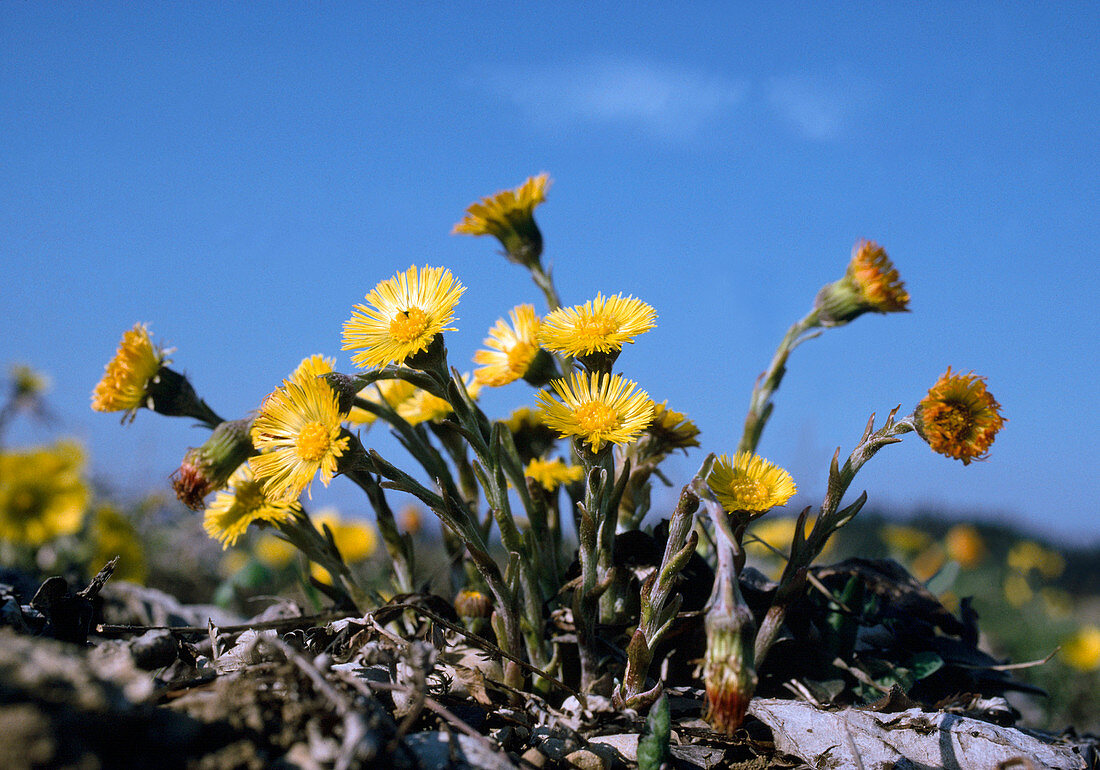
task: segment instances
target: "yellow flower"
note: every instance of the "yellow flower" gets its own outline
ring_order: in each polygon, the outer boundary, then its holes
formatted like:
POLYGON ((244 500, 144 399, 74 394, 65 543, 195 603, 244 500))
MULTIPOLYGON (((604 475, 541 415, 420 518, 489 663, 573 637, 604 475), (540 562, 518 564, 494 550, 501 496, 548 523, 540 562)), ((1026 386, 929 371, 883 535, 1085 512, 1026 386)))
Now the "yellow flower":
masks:
POLYGON ((558 399, 547 390, 540 391, 536 397, 541 409, 543 421, 562 436, 574 436, 590 445, 593 452, 598 452, 605 443, 621 444, 631 442, 652 422, 654 407, 646 391, 636 391, 637 384, 618 375, 586 374, 573 372, 569 381, 563 379, 555 380, 550 384, 558 399))
MULTIPOLYGON (((794 536, 797 522, 793 517, 764 517, 751 525, 745 540, 745 549, 749 554, 759 557, 773 559, 780 558, 778 552, 784 554, 789 553, 794 536)), ((824 556, 834 550, 834 542, 830 539, 826 543, 820 555, 824 556)), ((810 531, 814 523, 812 519, 806 522, 806 532, 810 531)))
POLYGON ((357 304, 350 320, 344 322, 342 350, 361 350, 351 358, 360 368, 375 368, 391 363, 401 364, 411 356, 425 350, 436 336, 444 331, 454 331, 448 325, 455 320, 454 309, 466 288, 445 269, 426 266, 418 270, 415 264, 406 271, 380 283, 365 296, 369 305, 357 304))
POLYGON ((407 505, 402 510, 399 517, 401 529, 411 535, 416 535, 420 533, 423 527, 422 513, 420 508, 415 505, 407 505))
POLYGON ((464 589, 457 594, 454 603, 455 610, 459 617, 464 619, 475 618, 487 618, 491 616, 493 607, 492 598, 485 593, 471 589, 464 589))
POLYGON ((949 366, 916 409, 916 425, 920 434, 937 453, 960 460, 967 466, 972 460, 985 459, 998 431, 1003 427, 1005 420, 999 413, 1000 405, 987 390, 984 379, 972 374, 954 375, 949 366))
POLYGON ((293 501, 304 491, 308 492, 315 474, 319 471, 322 482, 327 486, 336 472, 337 460, 348 447, 348 436, 340 437, 343 415, 339 409, 337 396, 327 382, 315 375, 331 370, 331 361, 316 356, 305 360, 291 377, 265 399, 253 423, 251 435, 256 449, 263 453, 251 460, 253 471, 269 496, 284 501, 293 501))
POLYGON ((286 502, 269 495, 248 462, 239 467, 230 480, 228 489, 217 493, 213 502, 206 508, 204 516, 204 529, 210 537, 222 543, 224 549, 235 544, 252 522, 261 521, 272 523, 285 521, 300 513, 301 509, 297 502, 286 502))
POLYGON ((1034 597, 1034 593, 1025 576, 1020 574, 1010 573, 1004 577, 1003 584, 1003 592, 1005 597, 1009 604, 1016 608, 1019 608, 1032 601, 1034 597))
POLYGON ((550 184, 549 174, 544 173, 529 178, 515 190, 504 190, 470 205, 463 220, 454 226, 451 234, 493 235, 500 241, 509 260, 522 265, 533 266, 537 264, 542 252, 543 240, 533 216, 535 207, 545 201, 545 194, 550 184))
POLYGON ((792 478, 787 471, 750 452, 739 452, 732 459, 726 455, 719 456, 706 481, 725 510, 762 513, 774 507, 784 505, 797 491, 792 478))
POLYGON ((266 566, 275 570, 280 570, 286 567, 291 563, 298 551, 294 545, 270 532, 265 532, 256 540, 253 551, 257 559, 266 566))
POLYGON ((924 549, 931 545, 932 539, 926 532, 915 527, 895 524, 884 524, 879 533, 880 539, 893 551, 899 552, 904 555, 915 553, 924 549))
POLYGON ((547 459, 537 458, 530 461, 525 468, 524 475, 535 480, 547 491, 552 492, 561 485, 578 481, 585 475, 582 467, 568 465, 560 459, 547 459))
POLYGON ((93 410, 105 412, 125 411, 132 420, 138 408, 146 405, 148 384, 157 376, 160 369, 168 363, 167 351, 156 346, 152 342, 146 325, 139 323, 125 333, 115 355, 106 366, 104 376, 94 388, 91 405, 93 410))
POLYGON ((1055 579, 1061 575, 1065 567, 1065 559, 1061 554, 1055 551, 1046 549, 1032 541, 1021 541, 1010 548, 1006 558, 1007 565, 1012 569, 1026 576, 1032 569, 1047 579, 1055 579))
POLYGON ((973 569, 981 563, 985 556, 985 545, 980 535, 975 527, 963 524, 952 527, 945 536, 945 544, 948 555, 964 569, 973 569))
POLYGON ((898 273, 882 247, 871 241, 861 240, 853 247, 852 256, 843 278, 822 288, 814 302, 821 324, 825 326, 842 325, 867 312, 872 311, 882 313, 906 311, 909 299, 898 273))
POLYGON ((685 449, 699 445, 697 438, 700 432, 697 426, 683 414, 667 409, 667 401, 655 405, 654 419, 646 431, 656 439, 662 452, 669 452, 675 449, 685 449))
POLYGON ((342 519, 334 509, 324 509, 311 517, 320 531, 324 532, 324 526, 328 526, 338 549, 345 562, 350 564, 364 560, 373 554, 377 547, 378 539, 373 527, 364 521, 342 519))
POLYGON ((142 544, 135 527, 128 517, 110 505, 103 505, 94 513, 91 528, 93 551, 88 567, 92 573, 96 572, 112 559, 118 555, 119 561, 113 574, 114 579, 143 583, 146 575, 146 561, 142 544))
POLYGON ((1077 630, 1063 645, 1062 650, 1063 656, 1067 664, 1081 671, 1088 672, 1100 669, 1100 627, 1093 625, 1086 625, 1077 630))
POLYGON ((71 441, 60 441, 50 447, 0 453, 0 539, 21 545, 38 546, 60 536, 75 534, 81 527, 90 495, 83 479, 84 454, 79 445, 71 441))
POLYGON ((511 327, 503 319, 499 319, 484 342, 491 350, 478 350, 472 360, 483 367, 475 371, 475 378, 480 384, 495 387, 506 385, 526 375, 540 350, 536 339, 541 323, 532 305, 524 304, 516 307, 509 313, 512 323, 511 327))
MULTIPOLYGON (((422 422, 440 422, 454 411, 451 403, 419 388, 414 388, 412 394, 398 404, 396 410, 399 415, 413 426, 422 422)), ((471 398, 476 400, 481 387, 479 383, 470 381, 469 373, 463 375, 463 381, 471 398)))
MULTIPOLYGON (((395 410, 415 393, 418 388, 405 380, 389 379, 379 381, 364 388, 357 394, 358 398, 377 404, 383 403, 395 410)), ((353 406, 347 418, 348 422, 354 425, 370 425, 377 419, 375 414, 361 407, 353 406)))
POLYGON ((933 543, 914 558, 910 566, 911 574, 922 582, 927 582, 942 569, 947 558, 946 550, 938 543, 933 543))
POLYGON ((619 351, 625 343, 633 343, 634 337, 654 328, 657 315, 655 309, 639 299, 617 295, 605 297, 599 292, 595 299, 571 308, 559 308, 546 316, 538 333, 539 344, 546 349, 568 356, 575 357, 596 353, 611 353, 619 351))
POLYGON ((38 371, 32 367, 24 364, 15 364, 10 367, 10 372, 13 399, 17 401, 33 401, 41 397, 49 388, 51 383, 48 375, 38 371))

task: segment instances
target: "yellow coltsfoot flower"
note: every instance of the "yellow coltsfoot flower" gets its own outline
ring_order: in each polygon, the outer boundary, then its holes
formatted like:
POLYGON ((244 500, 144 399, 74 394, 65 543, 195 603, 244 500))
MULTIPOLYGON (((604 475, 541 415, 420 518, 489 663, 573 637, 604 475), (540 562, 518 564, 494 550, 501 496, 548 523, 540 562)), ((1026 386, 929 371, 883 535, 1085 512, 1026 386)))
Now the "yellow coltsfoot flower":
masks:
POLYGON ((685 449, 700 446, 697 437, 700 432, 698 427, 682 413, 676 412, 667 408, 667 401, 655 405, 654 419, 646 430, 654 439, 658 446, 661 453, 666 453, 678 449, 685 449))
POLYGON ((301 508, 297 502, 288 502, 271 495, 249 465, 245 463, 238 468, 231 478, 227 489, 217 493, 214 500, 205 510, 203 526, 209 536, 223 544, 223 549, 234 545, 252 523, 259 521, 274 523, 287 521, 293 516, 301 514, 301 508))
POLYGON ((90 496, 89 490, 83 478, 84 454, 81 446, 72 441, 60 441, 52 446, 23 451, 0 452, 0 540, 28 546, 39 546, 57 537, 76 533, 82 526, 90 496))
POLYGON ((132 420, 138 408, 146 406, 149 399, 148 387, 157 377, 162 367, 169 363, 167 357, 168 351, 153 344, 146 324, 139 323, 124 333, 115 355, 106 366, 104 376, 94 388, 91 405, 93 410, 105 412, 122 411, 128 413, 123 417, 132 420))
MULTIPOLYGON (((401 401, 396 407, 397 413, 411 425, 416 425, 423 422, 440 422, 453 412, 453 407, 451 403, 422 389, 414 387, 412 393, 401 401)), ((477 400, 481 386, 477 381, 471 381, 470 374, 466 373, 463 376, 463 383, 471 399, 477 400)))
MULTIPOLYGON (((404 380, 390 379, 376 382, 363 388, 357 395, 361 399, 376 404, 384 404, 395 410, 415 393, 417 389, 415 385, 404 380)), ((359 406, 353 406, 347 418, 348 423, 355 425, 370 425, 377 419, 376 415, 367 409, 359 406)))
POLYGON ((763 513, 775 507, 784 505, 798 491, 789 472, 750 452, 738 452, 732 459, 726 455, 719 456, 706 480, 709 486, 726 511, 743 511, 753 513, 763 513))
POLYGON ((568 465, 560 459, 535 458, 528 463, 524 471, 524 476, 533 479, 547 491, 552 492, 562 485, 578 481, 584 477, 584 469, 580 466, 568 465))
POLYGON ((639 299, 617 295, 605 297, 599 292, 595 299, 571 308, 559 308, 546 316, 538 333, 538 343, 546 349, 566 356, 579 358, 589 366, 588 358, 599 359, 608 369, 624 344, 633 343, 635 337, 655 327, 656 313, 653 307, 639 299))
POLYGON ((595 454, 607 443, 622 444, 632 441, 653 421, 654 405, 645 391, 636 390, 637 384, 618 375, 594 373, 587 374, 574 372, 569 379, 553 380, 551 386, 557 398, 549 391, 541 391, 536 396, 542 412, 543 421, 563 437, 571 436, 588 443, 595 454))
POLYGON ((411 266, 408 270, 380 283, 366 295, 367 304, 357 304, 351 318, 344 323, 342 350, 360 350, 351 359, 360 368, 376 368, 392 363, 401 364, 429 347, 438 334, 455 330, 447 325, 455 320, 454 309, 466 288, 445 268, 411 266))
POLYGON ((545 194, 551 182, 547 172, 528 179, 514 190, 504 190, 470 205, 463 220, 454 226, 451 234, 467 234, 476 236, 493 235, 500 241, 505 250, 505 255, 510 261, 530 267, 537 266, 542 252, 543 240, 533 215, 535 207, 545 201, 545 194))
POLYGON ((918 432, 936 452, 962 461, 965 466, 974 460, 984 460, 988 455, 988 450, 1005 421, 1000 412, 1001 406, 988 391, 984 379, 971 373, 963 375, 953 374, 950 366, 917 407, 915 423, 918 432))
POLYGON ((540 354, 547 356, 539 347, 537 337, 541 322, 532 305, 522 304, 510 311, 511 326, 503 319, 499 319, 483 343, 492 350, 480 350, 475 353, 473 362, 482 366, 473 373, 478 383, 492 387, 500 387, 527 376, 540 354))
POLYGON ((292 501, 309 488, 314 477, 319 471, 322 482, 327 486, 336 472, 337 460, 348 447, 349 438, 340 436, 341 422, 345 416, 340 410, 337 395, 323 378, 316 376, 332 370, 332 360, 315 356, 304 360, 294 374, 265 399, 253 423, 251 433, 253 444, 262 453, 250 460, 256 477, 262 481, 267 494, 278 500, 292 501))
POLYGON ((845 276, 840 280, 823 288, 815 299, 815 308, 823 325, 832 326, 844 324, 867 312, 902 312, 908 309, 909 295, 905 289, 898 272, 882 247, 872 241, 862 240, 855 244, 845 276))

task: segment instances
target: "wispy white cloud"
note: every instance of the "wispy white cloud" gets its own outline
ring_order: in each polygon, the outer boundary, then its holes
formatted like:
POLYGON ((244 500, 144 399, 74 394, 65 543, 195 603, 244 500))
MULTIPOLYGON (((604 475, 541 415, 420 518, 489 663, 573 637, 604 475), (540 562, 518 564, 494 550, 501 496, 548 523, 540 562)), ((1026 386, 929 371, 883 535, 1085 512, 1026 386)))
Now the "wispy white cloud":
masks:
POLYGON ((744 81, 685 67, 639 61, 604 58, 566 65, 521 67, 479 76, 478 81, 489 83, 495 92, 508 99, 531 121, 550 128, 579 124, 623 126, 637 128, 664 138, 690 138, 722 120, 745 96, 748 87, 744 81))
POLYGON ((849 73, 838 72, 827 76, 793 75, 768 79, 765 88, 768 101, 779 117, 804 138, 820 141, 835 139, 846 131, 857 114, 864 107, 868 97, 867 83, 849 73))

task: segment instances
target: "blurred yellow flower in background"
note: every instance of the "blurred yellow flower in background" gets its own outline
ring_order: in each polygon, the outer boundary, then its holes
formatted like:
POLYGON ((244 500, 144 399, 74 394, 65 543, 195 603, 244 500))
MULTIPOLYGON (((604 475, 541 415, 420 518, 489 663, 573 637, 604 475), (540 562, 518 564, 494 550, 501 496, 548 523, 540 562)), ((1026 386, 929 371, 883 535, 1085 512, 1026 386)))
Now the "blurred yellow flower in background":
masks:
POLYGON ((304 360, 297 370, 282 385, 265 399, 252 425, 251 433, 253 444, 262 453, 250 460, 255 478, 263 483, 266 493, 273 498, 288 501, 296 500, 304 491, 308 492, 314 477, 319 471, 322 483, 327 486, 335 474, 338 459, 347 449, 349 438, 340 436, 343 416, 340 410, 337 396, 328 383, 316 375, 332 371, 332 360, 315 356, 304 360))
POLYGON ((738 452, 732 459, 726 455, 719 455, 706 481, 725 510, 763 513, 775 507, 784 505, 797 491, 792 478, 787 471, 750 452, 738 452))
POLYGON ((325 525, 331 530, 336 546, 346 563, 351 564, 368 558, 375 552, 378 542, 378 537, 373 526, 364 520, 342 518, 334 508, 325 508, 310 516, 318 530, 323 532, 325 525))
POLYGON ((275 570, 281 570, 288 566, 299 552, 295 546, 284 539, 270 532, 264 532, 256 541, 253 547, 253 552, 256 558, 264 565, 275 570))
POLYGON ((381 282, 365 296, 367 304, 357 304, 350 319, 344 323, 342 351, 359 350, 351 359, 360 368, 377 368, 391 363, 402 364, 411 356, 426 349, 438 333, 455 330, 447 325, 455 320, 454 309, 466 288, 445 268, 425 266, 419 269, 414 264, 404 272, 381 282))
POLYGON ((1052 580, 1060 577, 1065 568, 1065 559, 1060 553, 1046 548, 1033 541, 1021 541, 1013 545, 1006 557, 1006 563, 1012 569, 1024 575, 1036 570, 1045 579, 1052 580))
POLYGON ((1003 591, 1006 601, 1014 607, 1019 608, 1031 602, 1034 597, 1034 593, 1026 577, 1022 574, 1010 573, 1004 577, 1003 584, 1003 591))
POLYGON ((1079 629, 1068 639, 1064 643, 1062 649, 1062 656, 1067 664, 1081 671, 1090 672, 1100 669, 1100 627, 1090 624, 1079 629))
POLYGON ((984 379, 971 373, 964 375, 953 374, 949 366, 918 406, 916 412, 916 424, 918 432, 935 452, 962 461, 966 466, 972 461, 985 459, 998 431, 1003 427, 1005 420, 1000 413, 1000 405, 987 390, 984 379))
MULTIPOLYGON (((357 397, 375 404, 384 404, 396 411, 400 404, 410 398, 417 389, 415 385, 404 380, 394 379, 388 379, 379 381, 365 387, 358 393, 357 397)), ((353 425, 370 425, 377 419, 375 414, 362 407, 353 406, 347 417, 347 422, 353 425)))
POLYGON ((931 545, 932 539, 927 532, 912 526, 896 524, 884 524, 879 531, 879 539, 893 551, 905 556, 921 551, 931 545))
POLYGON ((119 559, 112 578, 140 583, 144 581, 147 573, 144 548, 136 528, 130 519, 115 507, 108 505, 101 505, 93 514, 90 534, 93 548, 88 571, 93 574, 103 567, 108 561, 118 555, 119 559))
POLYGON ((910 566, 910 571, 920 582, 927 582, 941 570, 946 562, 947 556, 945 549, 938 543, 934 543, 920 552, 913 560, 910 566))
POLYGON ((75 441, 61 440, 50 446, 21 451, 0 452, 0 539, 21 545, 38 546, 60 536, 75 534, 81 527, 91 495, 83 479, 85 459, 83 449, 75 441))
POLYGON ((147 325, 139 323, 125 332, 114 357, 107 364, 102 378, 92 391, 92 410, 105 412, 125 411, 132 420, 137 409, 145 405, 148 385, 155 378, 161 367, 168 363, 167 351, 154 345, 151 340, 147 325))
POLYGON ((976 567, 984 560, 986 553, 984 541, 976 528, 968 524, 960 524, 952 527, 945 536, 945 546, 949 557, 957 562, 964 569, 972 569, 976 567))
POLYGON ((400 528, 410 535, 416 535, 420 533, 423 527, 423 515, 419 506, 410 504, 405 506, 401 511, 399 515, 399 520, 400 528))
POLYGON ((524 472, 525 476, 533 479, 537 482, 547 491, 552 492, 561 485, 578 481, 584 477, 584 469, 580 466, 568 465, 560 459, 549 459, 537 458, 530 461, 527 465, 524 472))

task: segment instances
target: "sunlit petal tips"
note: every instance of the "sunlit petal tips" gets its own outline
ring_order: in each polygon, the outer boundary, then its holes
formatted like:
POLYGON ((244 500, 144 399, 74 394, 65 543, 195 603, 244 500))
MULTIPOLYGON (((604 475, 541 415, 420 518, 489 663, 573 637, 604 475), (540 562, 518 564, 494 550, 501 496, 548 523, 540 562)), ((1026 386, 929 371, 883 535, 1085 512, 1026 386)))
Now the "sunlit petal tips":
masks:
POLYGON ((596 352, 605 353, 620 350, 624 344, 633 342, 635 337, 655 327, 656 313, 653 307, 639 299, 617 295, 606 297, 598 293, 595 299, 571 308, 560 308, 550 313, 544 320, 538 335, 539 343, 546 349, 568 356, 577 357, 596 352))
POLYGON ((493 387, 499 387, 510 383, 526 375, 539 350, 537 339, 540 321, 532 305, 525 304, 515 307, 509 314, 511 326, 503 319, 499 319, 483 343, 492 350, 480 350, 475 353, 473 361, 482 366, 473 373, 478 383, 493 387))
POLYGON ((91 405, 93 410, 106 412, 121 411, 129 412, 131 419, 138 408, 147 405, 147 388, 162 366, 167 365, 166 351, 153 344, 146 325, 139 323, 125 332, 115 355, 106 366, 104 375, 93 391, 91 405))
POLYGON ((916 411, 916 425, 920 434, 936 452, 961 461, 967 466, 971 461, 986 459, 989 448, 1006 420, 1000 414, 1000 405, 986 388, 985 379, 970 373, 963 375, 953 374, 950 366, 920 403, 916 411))
POLYGON ((797 491, 792 478, 788 472, 757 455, 747 452, 739 452, 732 459, 726 455, 720 455, 706 480, 711 489, 726 511, 743 511, 761 513, 785 504, 797 491))
POLYGON ((445 331, 454 331, 448 325, 455 320, 454 309, 466 288, 445 268, 411 266, 408 270, 380 283, 366 295, 367 304, 356 304, 351 319, 344 323, 342 350, 361 350, 351 358, 360 368, 376 368, 392 363, 401 364, 409 357, 427 348, 435 336, 445 331))
POLYGON ((636 383, 615 375, 572 373, 570 380, 556 380, 551 383, 554 394, 549 391, 541 391, 537 395, 544 423, 563 436, 573 436, 588 443, 593 452, 598 452, 605 443, 622 444, 632 441, 653 421, 654 405, 645 391, 636 391, 636 383))
MULTIPOLYGON (((317 471, 326 487, 335 474, 337 460, 347 448, 349 439, 340 435, 342 418, 336 394, 323 378, 305 375, 309 373, 323 373, 315 358, 306 360, 280 387, 266 398, 252 426, 252 441, 261 454, 251 460, 256 477, 263 482, 265 493, 277 500, 292 501, 308 489, 317 471)), ((331 372, 331 360, 326 365, 331 372)))
POLYGON ((286 502, 272 497, 264 489, 262 482, 257 480, 249 463, 244 463, 231 477, 228 490, 218 492, 213 502, 205 509, 203 527, 210 537, 222 543, 224 548, 234 545, 253 522, 262 521, 272 523, 285 521, 301 510, 297 502, 286 502))

